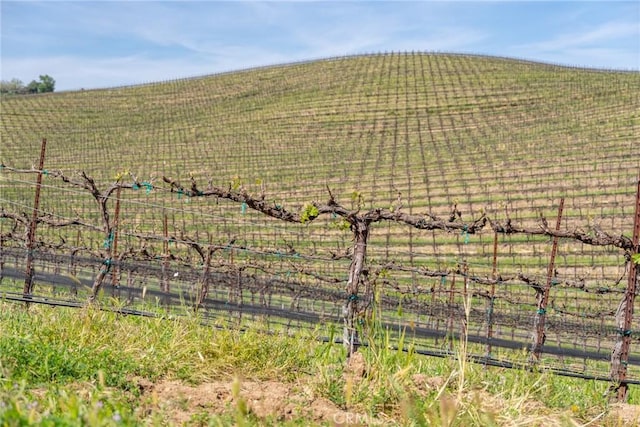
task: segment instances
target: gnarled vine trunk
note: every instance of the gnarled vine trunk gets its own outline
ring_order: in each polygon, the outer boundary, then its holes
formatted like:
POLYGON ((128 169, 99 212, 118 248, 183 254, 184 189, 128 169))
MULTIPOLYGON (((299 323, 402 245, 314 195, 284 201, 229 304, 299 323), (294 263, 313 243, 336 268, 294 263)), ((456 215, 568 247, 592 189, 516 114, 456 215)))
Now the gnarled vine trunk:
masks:
POLYGON ((347 286, 347 299, 343 309, 344 327, 343 342, 347 350, 348 357, 355 352, 360 344, 357 328, 361 310, 359 303, 359 293, 360 285, 366 272, 366 253, 370 222, 354 216, 351 220, 351 229, 354 235, 354 248, 352 261, 350 265, 347 286))

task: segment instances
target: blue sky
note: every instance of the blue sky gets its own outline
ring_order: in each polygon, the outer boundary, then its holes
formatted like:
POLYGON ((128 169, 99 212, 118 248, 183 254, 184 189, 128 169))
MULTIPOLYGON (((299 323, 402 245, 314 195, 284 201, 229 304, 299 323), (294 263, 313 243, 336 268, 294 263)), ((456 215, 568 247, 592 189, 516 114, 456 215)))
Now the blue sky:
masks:
POLYGON ((328 2, 172 1, 45 1, 39 2, 2 0, 0 4, 1 22, 1 50, 0 79, 18 78, 26 83, 46 73, 55 78, 57 91, 146 83, 237 70, 251 67, 346 55, 395 51, 461 52, 513 57, 577 66, 640 70, 640 2, 588 1, 543 2, 505 1, 490 2, 474 1, 332 1, 328 2))

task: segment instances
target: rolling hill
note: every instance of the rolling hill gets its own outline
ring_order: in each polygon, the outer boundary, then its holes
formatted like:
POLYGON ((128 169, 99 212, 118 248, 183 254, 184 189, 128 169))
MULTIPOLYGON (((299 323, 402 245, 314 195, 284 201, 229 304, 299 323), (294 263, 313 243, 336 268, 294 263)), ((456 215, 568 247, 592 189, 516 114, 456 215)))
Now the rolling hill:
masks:
MULTIPOLYGON (((553 217, 559 196, 567 197, 566 219, 582 226, 594 220, 604 229, 620 233, 630 231, 635 179, 640 168, 640 73, 577 69, 502 58, 446 54, 394 53, 339 58, 277 66, 140 86, 2 98, 0 160, 9 166, 28 167, 37 164, 41 137, 48 140, 46 168, 68 171, 84 170, 99 182, 108 182, 119 172, 129 170, 142 180, 167 175, 182 181, 192 176, 199 182, 225 186, 234 179, 254 193, 265 190, 267 197, 294 206, 328 198, 326 186, 347 204, 354 194, 361 196, 365 207, 387 207, 400 196, 407 211, 447 214, 455 202, 464 214, 477 215, 483 209, 490 217, 504 218, 506 208, 518 219, 534 219, 541 213, 553 217)), ((70 214, 52 206, 64 216, 70 214)))
MULTIPOLYGON (((245 205, 212 198, 190 198, 162 186, 163 175, 187 184, 194 179, 200 188, 211 186, 239 188, 295 212, 311 201, 328 201, 328 188, 341 204, 352 209, 394 208, 408 213, 448 217, 454 205, 466 222, 481 216, 533 227, 543 218, 553 223, 561 196, 565 201, 562 229, 630 236, 640 160, 640 73, 572 68, 503 58, 414 52, 356 56, 276 66, 139 86, 1 98, 0 161, 7 166, 27 169, 37 165, 42 137, 48 139, 45 168, 71 175, 80 170, 93 177, 100 188, 105 188, 119 176, 149 183, 149 187, 123 191, 118 231, 120 252, 144 250, 153 263, 172 254, 187 268, 178 272, 185 287, 198 280, 203 263, 190 243, 218 245, 212 268, 254 282, 255 288, 240 290, 240 279, 228 285, 218 284, 220 304, 261 304, 284 313, 289 307, 323 316, 340 310, 349 265, 352 235, 337 218, 326 217, 308 224, 287 224, 252 211, 245 205), (166 234, 171 241, 163 247, 161 235, 166 234)), ((440 331, 452 308, 456 270, 466 264, 475 301, 472 323, 481 343, 486 320, 487 283, 473 277, 491 277, 494 237, 489 228, 478 234, 420 230, 389 222, 374 224, 366 251, 371 274, 385 302, 385 317, 440 331)), ((615 337, 613 314, 623 292, 626 258, 618 248, 585 245, 568 239, 560 242, 554 275, 560 285, 554 289, 548 334, 549 342, 573 343, 574 351, 609 349, 615 337)), ((545 236, 501 235, 497 247, 497 268, 503 277, 496 290, 499 335, 515 347, 528 342, 535 297, 530 280, 545 283, 551 244, 545 236)), ((64 252, 85 250, 95 255, 112 243, 97 231, 102 220, 90 193, 45 175, 41 210, 59 220, 79 218, 94 229, 38 227, 38 240, 64 252)), ((0 208, 29 218, 33 199, 33 175, 0 172, 0 208)), ((0 235, 9 231, 8 221, 0 221, 0 235)), ((126 280, 147 282, 130 271, 126 280)), ((158 276, 149 266, 149 278, 158 276)))
MULTIPOLYGON (((268 318, 270 328, 322 328, 313 333, 334 335, 328 324, 341 324, 345 301, 362 300, 361 307, 375 301, 375 317, 396 334, 393 343, 427 355, 452 356, 452 338, 463 337, 474 360, 502 367, 525 366, 523 348, 531 348, 535 320, 546 319, 541 365, 564 375, 610 381, 612 350, 628 335, 619 318, 629 264, 622 249, 561 238, 553 276, 547 278, 551 239, 526 233, 494 234, 489 226, 477 234, 450 230, 422 230, 392 221, 373 223, 367 246, 367 264, 358 296, 344 294, 353 251, 353 234, 339 216, 326 215, 307 224, 288 224, 251 210, 246 204, 170 191, 162 176, 204 189, 211 186, 241 190, 298 213, 311 201, 327 202, 330 192, 341 205, 359 211, 381 208, 442 219, 459 214, 465 223, 485 215, 492 220, 530 227, 555 223, 560 198, 565 199, 561 228, 597 235, 631 236, 636 191, 640 172, 640 73, 572 68, 504 58, 411 52, 343 57, 128 87, 0 98, 0 299, 20 301, 25 255, 35 253, 36 281, 43 283, 28 300, 80 307, 96 275, 110 276, 101 303, 121 313, 142 314, 150 300, 158 311, 175 309, 180 315, 207 283, 202 319, 239 325, 242 320, 268 318), (118 179, 137 184, 105 203, 118 232, 105 235, 98 207, 89 190, 63 182, 56 171, 84 183, 77 173, 83 170, 102 191, 118 179), (34 252, 25 243, 34 200, 34 174, 13 171, 37 167, 42 138, 48 140, 39 216, 54 222, 79 221, 64 227, 39 223, 34 252), (550 285, 549 304, 540 309, 541 286, 550 285)), ((640 342, 634 333, 625 368, 632 384, 640 384, 640 342)))

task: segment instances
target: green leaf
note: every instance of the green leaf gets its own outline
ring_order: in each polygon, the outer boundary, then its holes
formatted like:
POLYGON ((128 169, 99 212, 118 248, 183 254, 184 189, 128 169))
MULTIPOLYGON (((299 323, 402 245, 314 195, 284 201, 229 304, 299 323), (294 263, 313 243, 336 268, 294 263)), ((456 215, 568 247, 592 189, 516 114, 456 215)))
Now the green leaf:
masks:
POLYGON ((319 211, 317 207, 315 205, 311 204, 306 204, 308 205, 305 205, 301 213, 300 218, 301 223, 305 223, 313 220, 319 216, 319 211))
POLYGON ((631 256, 632 261, 636 264, 639 264, 640 266, 640 253, 638 253, 631 256))
POLYGON ((242 185, 242 181, 240 177, 238 176, 234 176, 230 181, 230 185, 233 191, 238 191, 242 185))
POLYGON ((342 219, 339 226, 341 231, 346 231, 350 230, 351 226, 351 224, 348 220, 344 219, 342 219))

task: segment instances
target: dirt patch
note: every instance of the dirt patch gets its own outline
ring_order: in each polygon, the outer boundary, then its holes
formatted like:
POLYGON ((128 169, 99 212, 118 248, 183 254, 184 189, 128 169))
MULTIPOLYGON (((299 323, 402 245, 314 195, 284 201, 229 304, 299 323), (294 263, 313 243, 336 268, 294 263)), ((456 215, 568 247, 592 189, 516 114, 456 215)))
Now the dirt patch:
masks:
POLYGON ((427 375, 418 373, 411 376, 411 380, 413 385, 413 389, 421 396, 426 396, 429 392, 441 389, 446 383, 446 379, 441 376, 427 376, 427 375))
POLYGON ((360 380, 366 376, 367 372, 367 368, 366 361, 363 354, 360 352, 354 352, 348 359, 347 364, 345 368, 345 378, 350 376, 355 379, 360 380))
POLYGON ((623 403, 618 403, 611 405, 610 410, 604 420, 606 421, 607 425, 618 425, 627 427, 636 426, 640 426, 640 405, 631 405, 623 403))
POLYGON ((146 383, 139 388, 143 393, 141 401, 140 414, 143 417, 150 414, 160 412, 168 416, 167 423, 179 425, 191 421, 194 416, 204 413, 212 415, 220 415, 224 413, 234 413, 239 406, 245 405, 246 411, 260 418, 269 418, 275 421, 295 420, 301 418, 319 423, 326 422, 339 425, 345 420, 354 419, 356 415, 343 410, 327 399, 316 395, 310 387, 298 384, 287 384, 275 381, 238 381, 235 386, 233 380, 210 382, 192 386, 176 381, 164 381, 153 385, 146 383))

